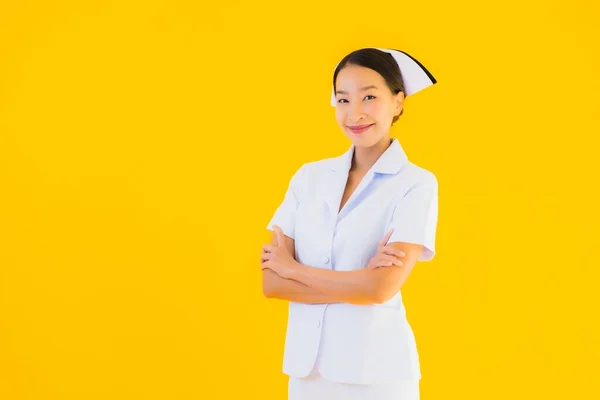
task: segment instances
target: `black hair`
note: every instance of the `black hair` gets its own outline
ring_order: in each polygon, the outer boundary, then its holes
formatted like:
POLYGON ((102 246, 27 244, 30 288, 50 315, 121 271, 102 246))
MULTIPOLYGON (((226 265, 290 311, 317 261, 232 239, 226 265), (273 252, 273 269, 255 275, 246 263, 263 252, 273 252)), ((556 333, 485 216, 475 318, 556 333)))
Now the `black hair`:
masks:
MULTIPOLYGON (((365 67, 373 70, 380 74, 384 79, 388 87, 394 95, 400 92, 406 94, 401 71, 397 63, 391 54, 374 48, 363 48, 354 51, 344 57, 335 69, 333 77, 333 82, 334 94, 336 89, 336 79, 339 72, 347 65, 355 65, 365 67)), ((399 116, 403 114, 403 108, 398 116, 393 116, 392 125, 398 120, 399 116)))

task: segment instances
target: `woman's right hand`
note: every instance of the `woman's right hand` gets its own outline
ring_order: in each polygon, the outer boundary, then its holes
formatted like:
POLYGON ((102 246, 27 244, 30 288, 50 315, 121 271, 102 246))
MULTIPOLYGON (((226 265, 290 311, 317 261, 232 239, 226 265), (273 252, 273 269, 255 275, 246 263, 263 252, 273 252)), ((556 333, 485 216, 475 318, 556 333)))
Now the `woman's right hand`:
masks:
POLYGON ((394 265, 398 266, 402 266, 403 264, 401 260, 405 255, 405 253, 391 246, 386 246, 387 242, 393 233, 394 229, 392 228, 379 243, 378 246, 376 255, 368 262, 367 268, 372 269, 382 267, 388 267, 394 265))

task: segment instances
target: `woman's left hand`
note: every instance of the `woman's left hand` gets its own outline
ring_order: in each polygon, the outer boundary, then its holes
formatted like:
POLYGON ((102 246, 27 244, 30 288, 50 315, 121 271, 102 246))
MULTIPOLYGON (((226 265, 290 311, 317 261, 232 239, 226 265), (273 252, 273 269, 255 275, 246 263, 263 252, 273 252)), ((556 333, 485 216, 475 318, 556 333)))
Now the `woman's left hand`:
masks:
POLYGON ((274 231, 277 241, 277 246, 269 245, 264 245, 262 249, 261 264, 261 270, 270 269, 283 278, 289 278, 294 269, 297 267, 298 263, 294 258, 285 245, 285 240, 283 231, 278 226, 274 226, 274 231))

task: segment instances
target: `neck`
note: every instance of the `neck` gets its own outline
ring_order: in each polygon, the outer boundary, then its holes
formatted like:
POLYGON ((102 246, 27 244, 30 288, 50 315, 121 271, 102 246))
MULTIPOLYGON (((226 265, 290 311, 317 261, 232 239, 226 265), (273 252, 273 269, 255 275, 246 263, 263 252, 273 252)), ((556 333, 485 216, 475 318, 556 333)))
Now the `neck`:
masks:
POLYGON ((391 144, 393 139, 387 136, 372 146, 368 147, 359 147, 355 146, 354 150, 354 154, 351 167, 351 171, 361 173, 368 171, 391 144))

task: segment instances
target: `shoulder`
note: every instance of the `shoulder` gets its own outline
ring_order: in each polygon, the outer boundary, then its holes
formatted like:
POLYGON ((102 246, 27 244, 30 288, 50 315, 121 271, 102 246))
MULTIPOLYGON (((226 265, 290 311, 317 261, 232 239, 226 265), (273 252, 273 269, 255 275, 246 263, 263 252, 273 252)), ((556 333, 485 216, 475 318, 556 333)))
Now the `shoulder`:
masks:
POLYGON ((315 193, 318 189, 323 187, 323 182, 329 182, 332 176, 331 172, 335 165, 339 164, 339 158, 333 157, 305 162, 298 167, 297 167, 290 180, 290 186, 297 196, 297 198, 305 198, 315 193))
POLYGON ((431 171, 409 161, 407 161, 397 174, 388 181, 387 188, 389 194, 399 201, 411 192, 415 193, 418 192, 437 193, 438 187, 438 181, 436 175, 431 171))
POLYGON ((303 164, 301 168, 303 168, 305 172, 305 175, 310 176, 320 175, 327 171, 331 170, 335 164, 335 158, 326 158, 323 159, 307 162, 303 164))
POLYGON ((309 161, 302 164, 297 170, 296 174, 301 175, 303 180, 313 180, 334 169, 339 163, 339 157, 330 157, 317 160, 309 161))
POLYGON ((438 183, 436 175, 431 171, 425 168, 413 163, 408 161, 399 173, 398 175, 402 175, 402 179, 409 180, 412 184, 417 185, 426 185, 424 186, 432 185, 437 186, 438 183))
POLYGON ((296 168, 291 177, 289 183, 293 190, 299 195, 305 193, 309 188, 314 187, 317 182, 323 177, 326 176, 325 172, 331 169, 334 164, 334 158, 328 158, 314 161, 309 161, 301 164, 296 168))

